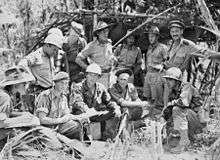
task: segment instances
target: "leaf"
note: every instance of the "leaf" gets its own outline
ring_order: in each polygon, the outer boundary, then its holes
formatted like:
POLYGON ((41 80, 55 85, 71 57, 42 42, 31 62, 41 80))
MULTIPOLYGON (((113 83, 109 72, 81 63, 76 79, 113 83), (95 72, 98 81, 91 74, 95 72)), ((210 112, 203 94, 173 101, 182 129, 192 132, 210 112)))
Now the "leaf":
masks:
POLYGON ((63 147, 58 138, 57 137, 57 133, 51 129, 49 128, 43 127, 40 131, 39 129, 40 133, 41 133, 47 137, 47 138, 44 139, 47 140, 46 144, 50 147, 55 148, 53 149, 58 149, 63 147))
POLYGON ((40 157, 43 155, 37 150, 30 150, 28 151, 20 151, 17 153, 16 154, 16 155, 26 157, 40 157))
POLYGON ((220 31, 219 30, 215 30, 202 26, 198 26, 201 28, 210 32, 211 32, 217 36, 220 37, 220 31))

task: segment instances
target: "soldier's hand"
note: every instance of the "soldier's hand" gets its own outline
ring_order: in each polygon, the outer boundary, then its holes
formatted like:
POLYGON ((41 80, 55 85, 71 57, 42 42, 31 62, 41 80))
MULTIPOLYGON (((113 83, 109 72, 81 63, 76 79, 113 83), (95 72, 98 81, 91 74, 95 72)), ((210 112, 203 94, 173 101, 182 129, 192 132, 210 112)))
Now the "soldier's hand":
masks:
POLYGON ((146 101, 142 101, 142 107, 145 108, 149 108, 150 107, 150 103, 146 101))
POLYGON ((67 114, 65 115, 64 116, 60 118, 60 123, 65 123, 73 119, 72 118, 73 115, 69 114, 67 114))

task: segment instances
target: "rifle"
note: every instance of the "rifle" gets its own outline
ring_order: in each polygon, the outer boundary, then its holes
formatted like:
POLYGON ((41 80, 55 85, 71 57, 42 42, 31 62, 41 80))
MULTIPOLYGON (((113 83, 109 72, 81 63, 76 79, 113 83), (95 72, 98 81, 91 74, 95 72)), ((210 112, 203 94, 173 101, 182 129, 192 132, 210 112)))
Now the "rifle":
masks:
POLYGON ((128 110, 126 107, 125 113, 124 111, 122 119, 120 123, 119 130, 115 138, 115 143, 113 144, 113 148, 110 160, 114 160, 115 158, 116 148, 120 141, 120 136, 123 132, 125 128, 126 129, 128 118, 129 112, 128 114, 128 110))

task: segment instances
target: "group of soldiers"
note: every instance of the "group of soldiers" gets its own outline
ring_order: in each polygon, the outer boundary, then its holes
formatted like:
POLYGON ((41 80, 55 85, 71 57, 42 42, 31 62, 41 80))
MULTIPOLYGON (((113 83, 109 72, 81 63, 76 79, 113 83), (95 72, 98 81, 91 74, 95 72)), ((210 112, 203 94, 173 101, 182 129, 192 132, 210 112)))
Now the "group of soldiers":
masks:
MULTIPOLYGON (((4 122, 5 119, 30 113, 38 117, 41 125, 55 129, 58 132, 70 138, 74 138, 82 140, 84 138, 92 139, 89 127, 90 122, 97 122, 101 124, 101 139, 105 140, 109 138, 113 139, 117 132, 118 126, 120 119, 124 112, 129 113, 128 121, 134 121, 149 117, 153 119, 163 118, 167 121, 172 120, 174 129, 179 131, 180 135, 180 144, 171 150, 174 153, 181 152, 189 145, 192 135, 202 128, 198 118, 197 112, 201 104, 200 102, 201 98, 196 88, 184 80, 183 76, 186 69, 188 60, 192 53, 199 50, 195 44, 189 40, 183 39, 184 23, 180 20, 172 20, 169 24, 170 33, 172 40, 169 46, 158 42, 160 34, 158 27, 153 26, 147 31, 150 44, 145 59, 145 67, 146 73, 143 90, 143 98, 140 99, 136 88, 133 84, 134 80, 134 75, 140 71, 143 64, 143 58, 140 48, 135 45, 135 35, 131 34, 113 52, 111 42, 108 38, 109 30, 110 25, 102 21, 99 22, 93 32, 94 40, 87 44, 82 25, 72 21, 70 30, 64 38, 62 31, 57 28, 50 29, 42 47, 26 56, 15 66, 5 71, 5 79, 0 83, 1 87, 0 94, 0 121, 4 122), (111 81, 113 76, 116 81, 111 81), (23 103, 27 99, 29 103, 23 103), (55 70, 55 66, 60 68, 55 70), (81 115, 91 115, 87 117, 81 115), (147 114, 143 113, 147 110, 147 114)), ((2 134, 2 139, 9 134, 8 130, 2 134)), ((5 130, 4 125, 0 130, 5 130)))

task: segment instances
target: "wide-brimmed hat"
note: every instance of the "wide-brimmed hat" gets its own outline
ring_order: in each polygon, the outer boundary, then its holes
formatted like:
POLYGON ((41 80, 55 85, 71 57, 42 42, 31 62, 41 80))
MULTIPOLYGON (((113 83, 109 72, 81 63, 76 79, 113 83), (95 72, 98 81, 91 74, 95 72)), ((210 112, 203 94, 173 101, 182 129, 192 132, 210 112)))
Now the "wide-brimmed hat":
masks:
POLYGON ((181 21, 183 20, 178 19, 174 19, 170 21, 168 27, 169 29, 173 27, 177 27, 183 29, 185 29, 185 24, 181 21))
POLYGON ((118 69, 115 74, 117 77, 121 75, 119 74, 126 73, 130 76, 132 76, 133 73, 131 69, 127 68, 120 68, 122 69, 118 69))
POLYGON ((54 77, 53 80, 55 82, 63 80, 68 80, 69 78, 69 74, 65 72, 61 71, 62 72, 58 72, 54 77))
POLYGON ((179 68, 175 67, 172 67, 168 69, 163 77, 163 78, 167 78, 172 79, 179 81, 182 81, 182 72, 179 68))
POLYGON ((76 29, 76 31, 78 34, 85 35, 85 32, 82 24, 78 23, 74 21, 72 22, 71 23, 71 27, 75 29, 76 29))
POLYGON ((33 75, 27 71, 24 67, 19 66, 15 66, 13 67, 12 67, 8 69, 4 72, 4 80, 0 82, 0 86, 3 87, 10 85, 11 85, 27 82, 34 81, 35 79, 33 75))
POLYGON ((100 20, 94 29, 93 32, 94 37, 95 36, 97 36, 97 33, 101 31, 114 25, 115 24, 110 23, 112 24, 108 24, 105 22, 101 21, 100 20))

